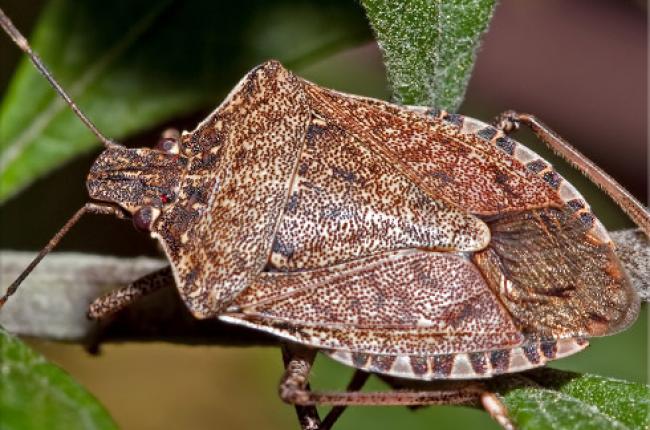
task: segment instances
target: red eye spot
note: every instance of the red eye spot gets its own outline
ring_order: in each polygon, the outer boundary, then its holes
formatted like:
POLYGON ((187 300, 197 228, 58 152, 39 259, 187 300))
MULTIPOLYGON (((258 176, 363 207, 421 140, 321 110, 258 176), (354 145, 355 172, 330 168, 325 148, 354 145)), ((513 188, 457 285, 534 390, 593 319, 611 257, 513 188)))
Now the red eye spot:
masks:
POLYGON ((175 196, 176 195, 172 192, 171 192, 167 191, 169 192, 164 192, 160 194, 160 200, 162 204, 166 204, 171 202, 174 200, 175 196))

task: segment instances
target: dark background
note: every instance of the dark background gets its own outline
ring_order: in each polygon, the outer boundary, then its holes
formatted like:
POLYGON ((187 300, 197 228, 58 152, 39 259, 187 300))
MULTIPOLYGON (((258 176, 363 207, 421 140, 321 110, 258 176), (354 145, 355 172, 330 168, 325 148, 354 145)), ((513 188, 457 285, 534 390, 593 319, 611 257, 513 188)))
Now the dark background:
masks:
MULTIPOLYGON (((642 200, 647 203, 647 10, 644 2, 613 0, 502 0, 499 5, 489 31, 484 40, 466 98, 459 112, 488 121, 502 110, 513 109, 536 114, 642 200)), ((159 344, 109 345, 100 358, 89 357, 77 346, 36 342, 35 347, 60 364, 97 395, 124 428, 143 429, 166 428, 286 428, 294 425, 292 411, 274 396, 281 370, 279 352, 271 348, 182 347, 159 344)), ((38 250, 87 198, 84 183, 87 170, 96 154, 81 157, 40 180, 0 208, 0 248, 38 250)), ((642 381, 647 379, 647 329, 644 315, 630 331, 612 338, 594 341, 591 349, 575 357, 557 363, 559 367, 642 381)), ((336 87, 336 82, 346 82, 340 89, 385 99, 389 95, 379 52, 373 43, 338 54, 297 72, 307 77, 333 75, 321 83, 336 87), (336 64, 356 60, 360 74, 349 78, 336 76, 336 64)), ((152 241, 133 230, 130 225, 104 216, 83 220, 64 241, 59 249, 122 255, 159 255, 152 241)), ((483 414, 461 408, 432 408, 412 413, 401 408, 373 409, 354 409, 344 417, 339 428, 355 428, 365 422, 368 428, 420 427, 453 428, 476 426, 487 422, 483 414)), ((613 229, 631 225, 610 201, 565 166, 556 162, 560 171, 581 189, 607 227, 613 229)), ((3 1, 1 6, 20 28, 28 35, 43 2, 3 1)), ((0 37, 0 88, 4 89, 20 53, 5 37, 0 37)), ((328 385, 342 386, 350 371, 321 359, 315 378, 328 385)), ((132 146, 147 146, 161 132, 157 128, 125 142, 132 146)), ((193 128, 205 113, 197 113, 170 123, 181 128, 193 128)))

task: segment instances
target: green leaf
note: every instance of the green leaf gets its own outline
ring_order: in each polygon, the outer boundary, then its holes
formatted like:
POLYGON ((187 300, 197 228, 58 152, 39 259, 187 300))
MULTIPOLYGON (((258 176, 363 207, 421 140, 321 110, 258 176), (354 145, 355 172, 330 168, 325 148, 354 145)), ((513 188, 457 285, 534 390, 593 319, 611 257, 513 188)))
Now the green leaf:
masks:
POLYGON ((117 429, 116 425, 109 415, 93 396, 86 391, 61 369, 45 360, 41 355, 33 351, 20 341, 11 336, 0 327, 0 371, 2 375, 2 382, 0 386, 0 430, 59 429, 71 430, 80 429, 117 429))
POLYGON ((473 65, 481 36, 488 26, 495 4, 495 0, 362 0, 383 53, 389 79, 392 85, 396 101, 403 104, 430 106, 456 112, 462 101, 473 65))
MULTIPOLYGON (((43 12, 32 38, 33 47, 83 110, 106 136, 120 140, 179 116, 216 107, 228 91, 253 66, 272 57, 288 63, 287 67, 300 66, 371 37, 360 8, 349 0, 339 0, 325 4, 315 1, 287 0, 270 3, 262 0, 243 0, 238 2, 121 0, 106 2, 87 0, 52 0, 43 12)), ((71 112, 25 58, 19 66, 0 107, 0 204, 34 180, 78 154, 96 148, 97 140, 71 112)))
POLYGON ((649 423, 650 393, 650 386, 622 380, 587 374, 579 374, 551 369, 543 369, 525 374, 530 376, 533 384, 526 384, 508 391, 503 397, 512 420, 519 430, 564 429, 646 429, 649 423))

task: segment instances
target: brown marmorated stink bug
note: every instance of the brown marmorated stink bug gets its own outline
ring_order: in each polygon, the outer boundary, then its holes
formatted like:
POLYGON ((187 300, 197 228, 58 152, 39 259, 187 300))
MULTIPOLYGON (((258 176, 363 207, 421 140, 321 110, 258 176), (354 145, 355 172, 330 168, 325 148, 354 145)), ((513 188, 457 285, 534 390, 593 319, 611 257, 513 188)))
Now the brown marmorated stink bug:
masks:
POLYGON ((89 315, 98 320, 155 290, 175 284, 185 305, 198 318, 214 318, 268 332, 287 341, 287 370, 279 388, 283 400, 299 405, 409 405, 482 403, 500 422, 507 424, 502 404, 477 381, 437 391, 356 392, 369 372, 412 380, 474 380, 533 368, 585 349, 589 337, 608 335, 628 327, 636 318, 640 302, 617 258, 611 240, 583 197, 542 158, 506 135, 521 124, 529 125, 539 138, 605 190, 646 233, 650 234, 650 216, 645 208, 611 178, 532 116, 508 112, 499 117, 492 126, 471 118, 422 107, 400 106, 325 89, 299 78, 273 60, 256 67, 240 81, 223 103, 191 132, 165 135, 155 148, 129 149, 104 137, 66 95, 1 9, 0 24, 105 146, 89 172, 87 186, 92 201, 81 208, 53 238, 0 299, 0 307, 35 266, 84 213, 112 214, 132 221, 160 242, 171 265, 91 303, 89 315), (308 373, 316 350, 360 370, 347 392, 312 392, 308 386, 308 373))

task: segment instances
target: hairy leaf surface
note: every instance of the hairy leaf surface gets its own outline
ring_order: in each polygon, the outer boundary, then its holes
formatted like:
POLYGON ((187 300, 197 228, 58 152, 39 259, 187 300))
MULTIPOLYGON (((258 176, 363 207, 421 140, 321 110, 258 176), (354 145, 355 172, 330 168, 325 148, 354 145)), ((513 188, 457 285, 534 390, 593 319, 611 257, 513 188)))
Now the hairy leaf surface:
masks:
POLYGON ((482 35, 487 28, 496 0, 449 0, 441 1, 419 0, 396 1, 386 0, 362 0, 383 53, 389 79, 392 85, 396 101, 403 104, 431 106, 452 111, 457 110, 463 98, 482 35))

